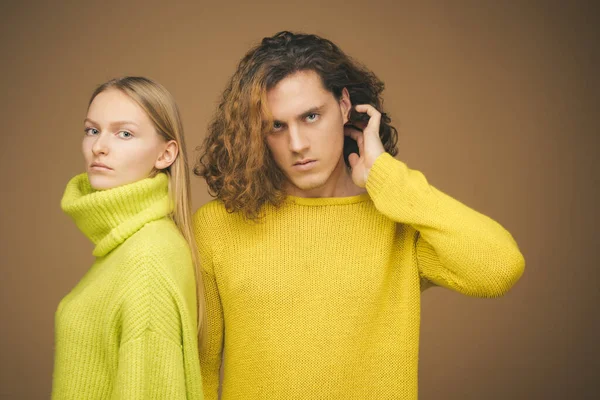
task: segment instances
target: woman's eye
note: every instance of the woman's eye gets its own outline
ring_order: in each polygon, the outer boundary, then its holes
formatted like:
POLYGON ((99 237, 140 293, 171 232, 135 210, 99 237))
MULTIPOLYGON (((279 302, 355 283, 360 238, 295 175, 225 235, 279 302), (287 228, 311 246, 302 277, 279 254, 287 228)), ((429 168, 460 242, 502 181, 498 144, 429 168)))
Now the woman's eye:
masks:
POLYGON ((87 135, 96 135, 100 132, 97 129, 93 128, 85 128, 84 131, 86 134, 87 135))
POLYGON ((126 139, 131 138, 133 136, 130 132, 126 131, 121 131, 118 133, 119 137, 126 139))
POLYGON ((276 131, 274 132, 281 130, 283 126, 284 125, 277 121, 276 120, 273 124, 273 131, 276 131))

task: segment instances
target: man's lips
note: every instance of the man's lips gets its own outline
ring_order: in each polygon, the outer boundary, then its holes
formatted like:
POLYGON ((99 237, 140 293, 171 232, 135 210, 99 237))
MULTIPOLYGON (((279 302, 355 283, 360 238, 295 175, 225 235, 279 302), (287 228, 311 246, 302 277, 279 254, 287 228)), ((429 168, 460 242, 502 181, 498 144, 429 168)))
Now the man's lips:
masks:
POLYGON ((305 159, 303 160, 297 161, 297 162, 293 164, 293 168, 297 170, 303 171, 310 170, 315 165, 317 161, 312 159, 305 159))
POLYGON ((298 162, 294 163, 294 166, 303 165, 304 165, 315 162, 317 160, 307 159, 303 159, 305 160, 296 161, 298 162))

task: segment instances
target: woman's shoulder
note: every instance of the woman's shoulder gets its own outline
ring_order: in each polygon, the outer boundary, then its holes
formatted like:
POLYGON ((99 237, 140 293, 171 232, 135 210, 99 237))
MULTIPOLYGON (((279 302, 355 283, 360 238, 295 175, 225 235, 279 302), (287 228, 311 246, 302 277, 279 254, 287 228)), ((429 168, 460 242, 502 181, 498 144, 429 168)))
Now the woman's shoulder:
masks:
POLYGON ((169 218, 164 218, 149 223, 124 242, 119 250, 121 261, 121 268, 132 274, 144 274, 148 276, 157 275, 172 275, 189 274, 190 268, 193 272, 193 265, 189 247, 185 239, 173 221, 169 218))
POLYGON ((138 233, 137 241, 152 244, 162 251, 167 251, 174 248, 187 247, 185 239, 172 219, 168 217, 166 217, 147 223, 138 233))

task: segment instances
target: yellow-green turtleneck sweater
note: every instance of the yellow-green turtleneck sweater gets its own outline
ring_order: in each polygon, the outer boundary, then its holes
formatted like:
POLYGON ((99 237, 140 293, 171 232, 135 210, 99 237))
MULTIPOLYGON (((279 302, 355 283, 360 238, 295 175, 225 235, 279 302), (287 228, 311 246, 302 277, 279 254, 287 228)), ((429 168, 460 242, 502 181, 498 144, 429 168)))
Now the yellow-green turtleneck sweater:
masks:
POLYGON ((170 217, 173 207, 168 192, 168 177, 162 173, 155 177, 104 191, 93 191, 86 174, 76 176, 68 184, 61 203, 63 210, 74 219, 78 227, 95 245, 93 253, 97 260, 77 285, 61 302, 56 313, 55 340, 55 360, 52 399, 170 399, 203 399, 202 384, 198 356, 195 275, 188 245, 170 217))
POLYGON ((265 216, 260 222, 249 223, 238 213, 228 213, 218 199, 207 204, 195 213, 195 230, 203 268, 208 322, 207 342, 200 354, 206 399, 216 399, 222 353, 224 349, 223 400, 245 399, 417 399, 417 383, 421 286, 429 282, 472 296, 493 297, 502 295, 518 280, 524 270, 524 259, 510 234, 498 224, 430 186, 423 175, 385 153, 376 160, 367 181, 367 194, 342 198, 288 198, 281 207, 265 206, 265 216))

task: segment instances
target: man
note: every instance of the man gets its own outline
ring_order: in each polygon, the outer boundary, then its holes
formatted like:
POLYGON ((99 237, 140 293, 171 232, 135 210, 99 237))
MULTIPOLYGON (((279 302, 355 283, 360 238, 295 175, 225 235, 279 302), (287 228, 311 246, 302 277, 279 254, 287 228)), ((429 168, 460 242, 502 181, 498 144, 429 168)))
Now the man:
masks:
POLYGON ((381 112, 383 84, 375 75, 346 56, 335 44, 317 36, 282 32, 264 40, 243 58, 225 91, 194 172, 204 177, 216 199, 198 210, 194 220, 204 279, 208 328, 200 354, 206 399, 217 399, 221 361, 225 360, 222 399, 416 399, 421 291, 433 283, 471 296, 496 297, 508 291, 522 274, 525 262, 510 234, 498 224, 430 186, 422 174, 394 158, 397 136, 389 117, 381 112), (358 150, 344 158, 344 138, 356 141, 358 150))

